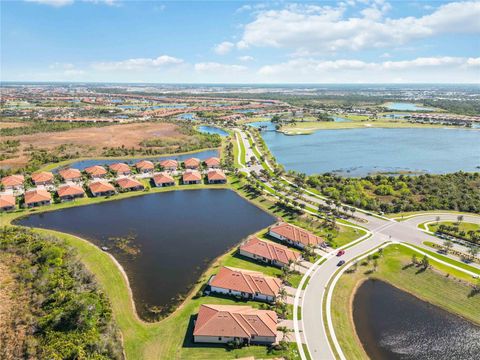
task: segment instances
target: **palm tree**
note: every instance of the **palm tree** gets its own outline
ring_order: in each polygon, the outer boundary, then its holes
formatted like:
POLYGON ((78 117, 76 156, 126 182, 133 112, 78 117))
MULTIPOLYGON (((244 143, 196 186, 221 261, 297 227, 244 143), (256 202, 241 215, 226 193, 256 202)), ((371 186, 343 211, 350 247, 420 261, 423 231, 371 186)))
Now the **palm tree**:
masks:
POLYGON ((459 224, 463 221, 464 217, 463 215, 458 215, 457 218, 457 220, 459 224))
POLYGON ((288 295, 288 294, 285 289, 284 287, 281 287, 278 293, 278 296, 281 301, 285 301, 288 295))
POLYGON ((470 255, 471 255, 474 260, 478 254, 479 251, 477 246, 473 245, 469 248, 469 250, 468 251, 470 255))
POLYGON ((440 220, 440 216, 438 216, 437 215, 436 220, 437 226, 440 220))

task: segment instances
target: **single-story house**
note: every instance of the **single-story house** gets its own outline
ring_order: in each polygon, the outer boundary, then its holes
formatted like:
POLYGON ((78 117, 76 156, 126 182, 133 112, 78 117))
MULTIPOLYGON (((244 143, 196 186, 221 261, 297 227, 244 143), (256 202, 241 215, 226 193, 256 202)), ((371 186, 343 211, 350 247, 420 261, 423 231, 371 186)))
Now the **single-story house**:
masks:
POLYGON ((92 182, 89 186, 89 188, 91 192, 94 197, 103 196, 110 196, 115 194, 115 189, 113 185, 107 182, 103 181, 95 181, 97 182, 92 182))
POLYGON ((198 171, 194 170, 187 170, 183 175, 183 184, 200 184, 202 179, 202 175, 198 171))
POLYGON ((41 189, 37 189, 25 192, 24 197, 24 202, 26 207, 34 207, 38 206, 49 205, 51 202, 51 194, 47 190, 41 189))
POLYGON ((25 180, 23 175, 11 175, 5 177, 1 179, 1 182, 5 190, 22 190, 24 181, 25 180))
POLYGON ((210 184, 223 184, 227 182, 227 178, 225 174, 222 170, 218 169, 214 169, 209 171, 208 172, 207 177, 209 185, 210 184))
POLYGON ((175 160, 169 159, 164 160, 160 161, 160 165, 163 169, 164 170, 173 171, 177 170, 178 166, 178 162, 175 160))
POLYGON ((5 194, 0 194, 0 211, 9 211, 14 209, 16 205, 15 197, 13 195, 5 194))
POLYGON ((64 180, 65 181, 81 181, 82 179, 82 175, 80 171, 81 170, 70 168, 68 169, 61 170, 60 169, 59 174, 64 180))
POLYGON ((198 169, 200 166, 201 161, 197 158, 189 158, 185 160, 184 161, 184 165, 186 169, 198 169))
POLYGON ((324 240, 318 236, 306 230, 291 224, 283 222, 281 222, 274 225, 269 228, 269 235, 275 238, 285 242, 289 244, 298 248, 302 249, 309 245, 313 247, 317 247, 324 243, 324 240))
POLYGON ((135 168, 136 167, 138 172, 143 173, 149 173, 153 172, 154 168, 155 168, 154 164, 150 161, 146 160, 143 160, 135 164, 135 168))
POLYGON ((93 165, 95 166, 87 167, 85 170, 86 173, 92 178, 104 178, 107 173, 107 171, 104 167, 97 165, 93 165))
POLYGON ((294 262, 300 258, 300 254, 297 252, 292 250, 285 246, 268 241, 261 240, 256 237, 251 237, 239 247, 239 253, 244 256, 258 261, 280 267, 289 266, 291 262, 294 262))
POLYGON ((123 163, 116 163, 109 166, 109 169, 118 175, 118 176, 123 175, 128 175, 131 173, 131 169, 130 168, 127 164, 123 163))
POLYGON ((143 190, 144 188, 143 184, 138 181, 134 179, 128 178, 122 178, 118 180, 117 179, 117 183, 122 190, 135 191, 139 190, 143 190))
POLYGON ((62 201, 68 201, 72 200, 76 198, 81 198, 85 196, 85 192, 83 188, 81 186, 77 185, 62 185, 57 189, 57 193, 59 197, 62 201))
POLYGON ((153 176, 153 180, 156 187, 162 187, 171 186, 175 185, 175 181, 173 177, 166 173, 162 172, 160 173, 158 173, 153 176))
POLYGON ((52 185, 54 182, 54 177, 52 173, 50 172, 40 172, 32 174, 32 180, 35 185, 52 185))
POLYGON ((217 157, 211 157, 207 159, 204 162, 208 169, 209 168, 219 168, 221 163, 220 159, 217 157))
POLYGON ((263 310, 255 309, 249 306, 233 305, 217 305, 203 304, 200 308, 195 322, 193 334, 195 343, 227 343, 235 341, 246 344, 271 344, 276 343, 278 318, 276 312, 269 310, 263 310))
POLYGON ((264 275, 263 273, 259 272, 239 269, 231 267, 222 267, 216 275, 212 276, 209 282, 210 290, 212 292, 240 297, 247 299, 271 302, 274 302, 277 298, 282 285, 282 283, 280 279, 264 275))

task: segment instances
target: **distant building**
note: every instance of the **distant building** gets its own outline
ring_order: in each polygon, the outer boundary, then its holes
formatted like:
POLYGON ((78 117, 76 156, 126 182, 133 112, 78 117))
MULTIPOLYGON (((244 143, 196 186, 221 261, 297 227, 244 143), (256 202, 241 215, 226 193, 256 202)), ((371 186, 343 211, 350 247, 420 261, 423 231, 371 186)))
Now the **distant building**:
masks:
POLYGON ((32 174, 32 180, 35 185, 53 185, 54 181, 54 177, 52 173, 50 172, 40 172, 32 174))
POLYGON ((287 247, 268 241, 261 240, 255 237, 251 237, 239 247, 239 253, 242 255, 258 261, 273 265, 279 267, 288 267, 291 262, 297 261, 300 257, 299 253, 290 249, 287 247))
POLYGON ((178 166, 178 162, 176 160, 166 159, 168 160, 163 160, 160 162, 160 166, 165 170, 169 171, 173 171, 177 170, 178 166))
POLYGON ((122 190, 134 191, 143 190, 144 188, 143 184, 138 181, 134 179, 128 178, 122 178, 118 180, 117 179, 117 183, 122 190))
POLYGON ((209 168, 219 168, 221 163, 220 159, 217 157, 210 157, 204 161, 205 165, 209 168))
POLYGON ((62 185, 64 186, 60 186, 57 190, 57 193, 59 197, 62 201, 68 201, 73 200, 77 198, 81 198, 85 196, 85 192, 81 186, 77 185, 62 185))
POLYGON ((131 169, 130 168, 127 164, 123 163, 116 163, 109 166, 109 169, 115 173, 119 176, 124 175, 128 175, 131 173, 131 169))
POLYGON ((184 165, 186 169, 198 169, 200 166, 201 161, 197 158, 189 158, 184 161, 184 165))
POLYGON ((4 194, 0 194, 0 210, 3 211, 9 211, 15 209, 16 204, 15 197, 12 195, 4 194))
POLYGON ((194 170, 187 170, 183 175, 183 184, 200 184, 202 179, 202 175, 198 171, 194 170))
POLYGON ((110 196, 115 194, 116 192, 114 186, 107 182, 101 181, 95 181, 97 182, 92 182, 89 186, 89 188, 91 192, 94 197, 103 196, 110 196))
POLYGON ((138 172, 143 173, 149 173, 153 172, 155 167, 153 163, 151 161, 145 160, 143 160, 135 164, 135 168, 136 167, 138 172))
POLYGON ((162 173, 155 174, 153 177, 153 180, 156 187, 162 187, 171 186, 175 185, 175 181, 173 177, 166 173, 162 172, 162 173))
POLYGON ((77 181, 77 182, 82 180, 82 176, 81 172, 77 169, 70 168, 70 169, 59 170, 59 175, 66 181, 77 181))
POLYGON ((50 205, 51 203, 51 194, 47 190, 41 189, 37 189, 35 190, 27 191, 24 195, 24 202, 26 207, 33 207, 46 205, 50 205))
POLYGON ((23 182, 24 184, 24 179, 25 180, 23 175, 11 175, 5 177, 1 179, 1 182, 4 187, 5 190, 22 190, 24 187, 23 182))
POLYGON ((223 184, 227 182, 227 178, 225 174, 222 170, 216 169, 212 170, 210 170, 207 175, 208 183, 211 184, 223 184))
POLYGON ((274 225, 270 227, 269 231, 269 235, 273 237, 289 244, 298 248, 302 249, 309 245, 313 247, 317 247, 324 243, 323 239, 311 233, 306 230, 291 224, 282 222, 274 225))
POLYGON ((85 172, 92 178, 103 178, 106 176, 107 172, 107 170, 103 167, 98 165, 94 165, 85 169, 85 172))

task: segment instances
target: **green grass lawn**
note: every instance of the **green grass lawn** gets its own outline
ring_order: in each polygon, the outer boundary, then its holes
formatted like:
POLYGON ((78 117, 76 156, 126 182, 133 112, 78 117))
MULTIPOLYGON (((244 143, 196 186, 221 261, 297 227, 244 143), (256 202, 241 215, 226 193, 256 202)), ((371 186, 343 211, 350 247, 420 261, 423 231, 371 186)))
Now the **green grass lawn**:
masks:
MULTIPOLYGON (((478 214, 462 212, 447 210, 430 210, 426 211, 419 211, 405 212, 386 214, 385 216, 390 218, 394 218, 400 221, 408 219, 407 217, 409 216, 416 215, 431 214, 433 215, 437 213, 441 214, 442 213, 455 214, 462 215, 467 215, 478 216, 478 214)), ((432 217, 432 221, 435 221, 434 217, 432 217)))
POLYGON ((363 281, 369 278, 379 279, 387 282, 422 299, 453 313, 480 324, 480 295, 471 296, 471 287, 453 278, 454 273, 448 269, 448 274, 433 261, 429 262, 436 270, 429 269, 421 273, 417 267, 407 266, 410 262, 413 251, 400 245, 392 245, 384 249, 384 255, 379 259, 377 272, 366 276, 365 271, 372 269, 372 265, 359 266, 357 272, 344 274, 337 283, 334 291, 332 301, 335 305, 332 310, 332 317, 337 338, 347 359, 368 359, 356 335, 351 315, 351 305, 352 297, 357 286, 363 281))
POLYGON ((238 145, 239 145, 240 157, 241 165, 245 165, 246 163, 246 151, 245 146, 242 140, 240 135, 237 133, 236 132, 236 137, 238 145))
POLYGON ((433 232, 437 231, 439 226, 443 224, 443 225, 452 226, 457 226, 459 229, 459 231, 465 231, 466 234, 467 232, 472 230, 476 231, 480 230, 480 224, 471 223, 467 222, 460 222, 460 223, 452 221, 442 221, 444 222, 432 223, 429 224, 424 226, 428 226, 428 230, 433 232))

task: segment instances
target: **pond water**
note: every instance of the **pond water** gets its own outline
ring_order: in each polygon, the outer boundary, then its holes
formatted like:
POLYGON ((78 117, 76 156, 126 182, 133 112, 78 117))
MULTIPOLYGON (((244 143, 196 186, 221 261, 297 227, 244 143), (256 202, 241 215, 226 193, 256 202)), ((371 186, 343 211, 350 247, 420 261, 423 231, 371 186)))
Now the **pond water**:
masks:
MULTIPOLYGON (((195 152, 187 154, 174 154, 167 156, 147 156, 124 159, 113 159, 109 158, 101 159, 88 159, 76 161, 68 165, 68 167, 75 168, 81 170, 81 171, 88 167, 95 165, 108 165, 116 163, 121 162, 131 165, 136 163, 142 160, 148 160, 156 162, 166 159, 174 159, 178 161, 182 161, 188 158, 193 157, 199 158, 201 161, 210 157, 219 157, 219 150, 206 150, 204 151, 195 152)), ((59 172, 57 171, 64 167, 59 167, 52 170, 54 172, 59 172)))
POLYGON ((351 122, 352 120, 342 117, 337 116, 333 116, 334 122, 351 122))
POLYGON ((480 161, 480 132, 476 130, 454 129, 422 129, 418 128, 402 129, 364 128, 366 129, 321 130, 309 135, 288 136, 274 131, 263 132, 262 135, 269 148, 279 163, 284 165, 287 170, 294 170, 308 174, 332 172, 348 176, 365 176, 372 173, 410 171, 436 173, 448 173, 461 170, 468 171, 479 171, 480 161))
POLYGON ((357 333, 367 354, 372 360, 383 359, 397 360, 422 359, 429 360, 476 359, 480 353, 480 327, 442 309, 425 302, 382 281, 368 280, 359 287, 355 295, 353 303, 353 319, 357 333))
POLYGON ((240 113, 245 113, 243 114, 252 113, 256 113, 260 111, 257 109, 238 109, 240 110, 236 110, 233 112, 240 113))
POLYGON ((257 122, 253 122, 246 124, 248 125, 257 128, 259 128, 265 131, 275 131, 276 129, 276 128, 275 124, 269 121, 261 121, 257 122))
POLYGON ((224 189, 205 190, 188 190, 159 193, 33 215, 18 221, 21 225, 51 229, 73 234, 86 239, 99 246, 107 246, 125 270, 129 279, 137 309, 141 317, 146 317, 146 309, 151 306, 168 307, 174 303, 173 299, 180 294, 185 294, 207 268, 210 262, 240 242, 243 238, 272 224, 275 218, 256 207, 232 191, 224 189), (133 256, 115 248, 110 237, 124 237, 134 233, 137 237, 130 243, 140 250, 139 255, 133 256))
POLYGON ((179 115, 178 114, 177 119, 184 120, 195 120, 195 115, 192 113, 187 113, 183 114, 179 115))
POLYGON ((229 135, 229 133, 217 127, 203 125, 198 127, 198 130, 203 133, 213 134, 217 134, 224 137, 229 135))
POLYGON ((420 106, 414 103, 400 102, 394 102, 390 103, 387 103, 383 105, 388 109, 392 110, 407 111, 428 111, 433 109, 431 108, 420 106))

